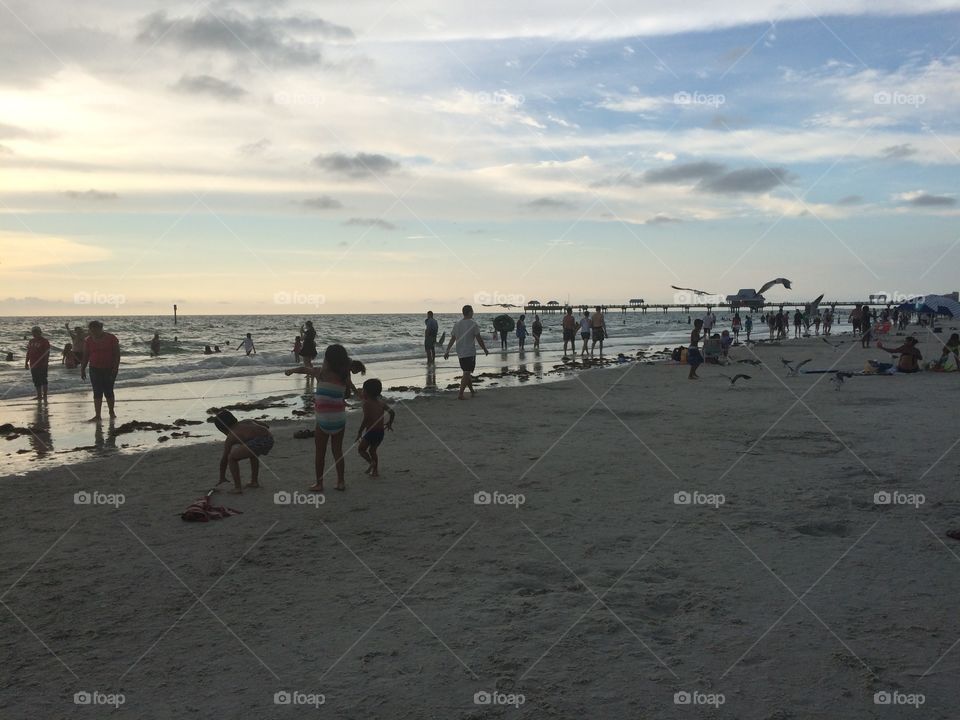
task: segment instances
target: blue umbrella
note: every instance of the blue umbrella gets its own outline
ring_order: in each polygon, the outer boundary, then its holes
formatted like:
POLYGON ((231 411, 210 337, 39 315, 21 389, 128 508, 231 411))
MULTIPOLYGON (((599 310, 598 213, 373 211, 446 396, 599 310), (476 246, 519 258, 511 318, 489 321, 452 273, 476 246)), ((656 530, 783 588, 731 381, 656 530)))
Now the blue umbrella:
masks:
POLYGON ((960 302, 946 296, 930 294, 918 297, 899 306, 900 310, 916 312, 920 314, 945 315, 955 318, 960 318, 960 302))

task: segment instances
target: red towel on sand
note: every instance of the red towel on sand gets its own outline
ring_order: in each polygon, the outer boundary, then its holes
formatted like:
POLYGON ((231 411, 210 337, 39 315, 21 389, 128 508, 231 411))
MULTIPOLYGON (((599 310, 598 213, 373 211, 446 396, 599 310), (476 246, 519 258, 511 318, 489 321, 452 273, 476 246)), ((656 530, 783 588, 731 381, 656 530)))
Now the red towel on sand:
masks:
POLYGON ((229 508, 213 506, 210 503, 210 498, 205 496, 192 503, 181 515, 182 520, 190 522, 207 522, 211 520, 221 519, 238 514, 242 514, 241 511, 229 508))

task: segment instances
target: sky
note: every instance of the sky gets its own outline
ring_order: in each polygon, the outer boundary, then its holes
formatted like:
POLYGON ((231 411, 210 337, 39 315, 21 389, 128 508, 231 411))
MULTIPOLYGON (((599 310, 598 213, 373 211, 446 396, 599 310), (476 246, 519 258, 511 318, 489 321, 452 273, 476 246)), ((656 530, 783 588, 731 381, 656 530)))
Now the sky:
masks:
POLYGON ((959 287, 960 0, 913 2, 850 0, 716 1, 584 0, 420 0, 143 2, 139 0, 0 0, 0 315, 166 314, 176 302, 182 314, 452 312, 465 303, 681 301, 671 284, 723 295, 782 276, 794 282, 766 293, 769 300, 853 299, 954 291, 959 287))

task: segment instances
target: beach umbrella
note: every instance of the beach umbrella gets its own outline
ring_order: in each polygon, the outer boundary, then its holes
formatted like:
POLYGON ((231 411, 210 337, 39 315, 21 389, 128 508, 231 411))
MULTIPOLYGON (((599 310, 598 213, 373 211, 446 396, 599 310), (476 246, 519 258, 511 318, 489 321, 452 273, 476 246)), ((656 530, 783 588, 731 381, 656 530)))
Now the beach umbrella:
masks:
POLYGON ((509 315, 500 315, 495 318, 494 319, 493 323, 496 330, 500 332, 509 332, 515 329, 515 322, 509 315))
POLYGON ((924 295, 916 298, 902 304, 897 308, 903 311, 907 311, 916 312, 920 314, 928 314, 935 315, 940 314, 949 316, 953 318, 960 318, 960 302, 948 297, 939 295, 924 295))

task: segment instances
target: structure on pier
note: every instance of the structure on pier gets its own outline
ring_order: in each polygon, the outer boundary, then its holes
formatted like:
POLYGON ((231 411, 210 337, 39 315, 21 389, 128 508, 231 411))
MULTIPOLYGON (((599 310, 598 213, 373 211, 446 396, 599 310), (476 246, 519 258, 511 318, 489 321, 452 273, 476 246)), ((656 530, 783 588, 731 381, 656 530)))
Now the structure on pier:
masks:
MULTIPOLYGON (((657 310, 667 313, 672 310, 690 313, 692 309, 727 309, 733 311, 748 310, 752 313, 769 308, 791 308, 802 309, 813 302, 809 300, 768 302, 761 296, 754 293, 752 298, 740 295, 748 291, 742 290, 736 295, 727 296, 727 302, 680 303, 646 303, 641 299, 632 299, 627 304, 583 303, 570 303, 562 305, 553 301, 544 306, 534 301, 524 306, 524 312, 545 314, 562 313, 568 306, 576 312, 590 311, 598 307, 604 312, 616 312, 639 311, 644 314, 651 310, 657 310)), ((829 307, 832 311, 838 308, 852 308, 859 305, 892 308, 898 304, 883 296, 874 296, 873 300, 846 301, 842 300, 821 300, 819 304, 820 308, 829 307)))

